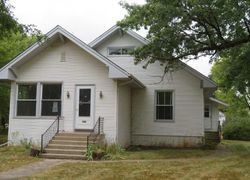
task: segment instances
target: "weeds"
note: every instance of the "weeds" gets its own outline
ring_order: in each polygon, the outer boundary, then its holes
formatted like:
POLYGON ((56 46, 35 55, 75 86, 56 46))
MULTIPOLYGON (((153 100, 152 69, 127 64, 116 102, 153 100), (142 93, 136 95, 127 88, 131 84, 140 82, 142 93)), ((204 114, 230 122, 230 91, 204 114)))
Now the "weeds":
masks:
POLYGON ((87 149, 86 155, 88 160, 98 160, 102 159, 105 160, 122 159, 122 156, 121 156, 125 151, 125 150, 121 145, 115 144, 105 144, 107 143, 103 144, 89 145, 87 149))

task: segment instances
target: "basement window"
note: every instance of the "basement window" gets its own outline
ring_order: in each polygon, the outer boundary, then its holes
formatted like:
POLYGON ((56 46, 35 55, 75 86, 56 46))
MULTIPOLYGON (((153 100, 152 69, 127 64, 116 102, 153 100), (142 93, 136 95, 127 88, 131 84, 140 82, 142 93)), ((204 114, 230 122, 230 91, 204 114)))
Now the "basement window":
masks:
POLYGON ((17 100, 17 104, 16 115, 19 116, 36 116, 36 103, 37 85, 35 84, 18 84, 17 88, 18 88, 17 100))
POLYGON ((156 91, 155 100, 155 115, 156 121, 173 121, 173 92, 171 91, 156 91))
POLYGON ((108 50, 108 55, 114 56, 119 55, 117 56, 122 55, 130 55, 128 54, 134 50, 134 47, 109 47, 108 50))
POLYGON ((42 94, 41 111, 41 115, 44 116, 54 116, 61 115, 61 93, 62 85, 60 84, 43 84, 42 87, 42 94))

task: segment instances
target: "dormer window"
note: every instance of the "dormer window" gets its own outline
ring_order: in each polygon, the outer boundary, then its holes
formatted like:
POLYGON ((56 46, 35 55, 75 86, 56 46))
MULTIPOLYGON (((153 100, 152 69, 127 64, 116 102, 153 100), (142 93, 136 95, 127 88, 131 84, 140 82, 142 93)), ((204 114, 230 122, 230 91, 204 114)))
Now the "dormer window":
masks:
POLYGON ((132 46, 128 47, 109 47, 108 50, 108 55, 113 56, 128 55, 129 55, 130 52, 134 50, 134 47, 130 47, 132 46))

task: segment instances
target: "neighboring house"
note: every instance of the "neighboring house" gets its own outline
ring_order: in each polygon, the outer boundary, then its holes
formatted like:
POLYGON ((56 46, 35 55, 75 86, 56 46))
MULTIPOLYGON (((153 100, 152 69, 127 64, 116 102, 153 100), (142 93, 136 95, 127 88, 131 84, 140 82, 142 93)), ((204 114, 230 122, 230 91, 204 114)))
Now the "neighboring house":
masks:
POLYGON ((46 35, 46 41, 36 43, 19 55, 0 70, 0 79, 11 81, 9 125, 9 140, 15 141, 25 138, 38 142, 41 140, 41 135, 51 124, 55 119, 57 115, 61 115, 60 126, 60 131, 71 132, 78 130, 92 130, 99 116, 104 118, 104 134, 108 143, 118 143, 124 146, 131 145, 195 146, 201 144, 205 131, 218 131, 219 112, 218 107, 224 103, 212 97, 213 93, 216 89, 216 84, 202 74, 185 64, 176 72, 169 74, 161 81, 164 67, 158 62, 149 65, 147 69, 142 68, 144 62, 134 65, 133 57, 127 54, 130 50, 146 44, 147 40, 132 31, 123 32, 116 25, 87 45, 60 26, 57 26, 46 35))

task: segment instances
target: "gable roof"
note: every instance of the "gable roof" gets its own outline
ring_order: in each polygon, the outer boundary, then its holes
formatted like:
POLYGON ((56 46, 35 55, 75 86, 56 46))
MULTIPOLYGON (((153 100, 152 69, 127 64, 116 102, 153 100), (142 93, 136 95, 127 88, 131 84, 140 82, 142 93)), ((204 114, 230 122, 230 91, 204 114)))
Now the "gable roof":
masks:
POLYGON ((52 39, 57 37, 58 36, 63 40, 64 36, 70 40, 78 46, 103 63, 107 66, 109 67, 109 78, 113 78, 117 79, 122 78, 128 78, 134 80, 134 82, 136 82, 138 86, 143 87, 144 87, 144 85, 132 75, 110 60, 96 51, 79 39, 69 32, 60 26, 58 25, 50 31, 45 35, 45 40, 44 38, 41 42, 37 42, 32 45, 16 57, 6 65, 0 69, 0 79, 4 79, 15 80, 16 76, 14 70, 12 69, 14 65, 16 65, 20 63, 32 55, 32 53, 36 53, 40 50, 44 49, 49 43, 52 39))
MULTIPOLYGON (((181 61, 180 61, 186 71, 190 73, 194 76, 201 80, 202 86, 202 87, 207 88, 216 88, 217 86, 215 82, 214 82, 206 76, 201 73, 198 71, 194 69, 185 63, 181 61)), ((120 27, 115 25, 102 34, 91 42, 88 44, 93 48, 95 48, 96 47, 107 39, 115 33, 122 29, 120 27)), ((126 33, 133 37, 139 41, 144 45, 148 43, 148 40, 144 38, 135 32, 130 30, 127 30, 126 33)))
MULTIPOLYGON (((115 33, 122 30, 121 29, 119 26, 115 25, 109 29, 102 34, 91 42, 89 44, 90 47, 94 48, 100 44, 108 38, 115 33)), ((143 44, 147 44, 148 42, 149 41, 135 32, 131 30, 127 30, 126 33, 128 34, 139 41, 143 44)))

